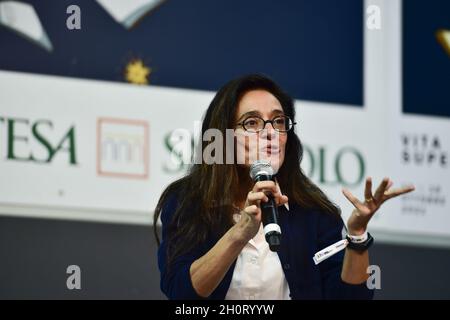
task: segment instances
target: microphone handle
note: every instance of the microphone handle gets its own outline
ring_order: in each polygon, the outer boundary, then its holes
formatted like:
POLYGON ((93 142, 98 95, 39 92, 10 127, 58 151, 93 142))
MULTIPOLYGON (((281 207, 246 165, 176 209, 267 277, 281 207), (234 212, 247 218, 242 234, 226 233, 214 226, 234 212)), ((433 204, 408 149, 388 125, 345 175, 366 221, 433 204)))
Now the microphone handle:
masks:
POLYGON ((269 201, 267 202, 261 202, 262 220, 264 228, 265 237, 271 251, 278 251, 281 241, 281 232, 278 221, 278 212, 275 201, 272 195, 268 195, 269 201))
POLYGON ((270 194, 268 195, 269 201, 267 202, 261 202, 262 217, 262 221, 264 226, 271 224, 278 224, 278 212, 275 201, 272 195, 270 194))
MULTIPOLYGON (((268 193, 269 202, 261 202, 262 220, 264 228, 265 237, 271 251, 278 251, 281 241, 281 231, 278 220, 278 209, 276 205, 275 201, 272 195, 268 193)), ((261 181, 273 180, 271 176, 261 175, 256 178, 256 182, 261 181)))

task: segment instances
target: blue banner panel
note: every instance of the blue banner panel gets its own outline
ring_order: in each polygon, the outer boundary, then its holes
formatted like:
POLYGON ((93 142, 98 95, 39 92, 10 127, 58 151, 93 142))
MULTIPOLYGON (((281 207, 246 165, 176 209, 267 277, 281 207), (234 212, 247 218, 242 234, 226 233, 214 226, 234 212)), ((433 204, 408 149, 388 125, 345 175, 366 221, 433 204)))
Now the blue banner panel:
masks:
MULTIPOLYGON (((403 111, 406 113, 450 117, 450 101, 449 97, 450 83, 450 47, 447 47, 445 39, 442 38, 445 33, 450 34, 450 0, 408 0, 403 2, 403 111)), ((450 46, 450 37, 447 44, 450 46)))
POLYGON ((154 85, 209 90, 215 91, 229 79, 247 73, 260 72, 272 77, 297 99, 347 104, 357 106, 363 106, 363 0, 298 0, 286 1, 264 0, 165 0, 140 18, 130 29, 113 19, 113 15, 96 1, 39 0, 23 2, 32 4, 53 47, 53 51, 47 51, 32 41, 5 27, 0 27, 0 69, 113 81, 125 81, 126 66, 134 59, 141 59, 145 67, 149 68, 147 76, 150 84, 154 85), (78 5, 81 13, 80 23, 81 29, 68 30, 66 23, 70 16, 66 11, 70 5, 78 5))

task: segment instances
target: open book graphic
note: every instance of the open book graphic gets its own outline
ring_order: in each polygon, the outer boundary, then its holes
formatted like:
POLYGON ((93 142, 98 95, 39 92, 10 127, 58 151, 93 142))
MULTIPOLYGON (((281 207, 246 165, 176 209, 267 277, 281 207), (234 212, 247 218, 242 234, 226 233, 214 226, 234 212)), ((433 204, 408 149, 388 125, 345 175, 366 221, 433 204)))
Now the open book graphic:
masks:
POLYGON ((100 0, 96 0, 117 22, 121 24, 126 28, 129 29, 142 17, 160 4, 166 0, 100 0))
POLYGON ((0 4, 0 24, 12 30, 21 36, 31 41, 49 51, 53 51, 53 46, 42 25, 32 5, 16 1, 2 1, 0 4))

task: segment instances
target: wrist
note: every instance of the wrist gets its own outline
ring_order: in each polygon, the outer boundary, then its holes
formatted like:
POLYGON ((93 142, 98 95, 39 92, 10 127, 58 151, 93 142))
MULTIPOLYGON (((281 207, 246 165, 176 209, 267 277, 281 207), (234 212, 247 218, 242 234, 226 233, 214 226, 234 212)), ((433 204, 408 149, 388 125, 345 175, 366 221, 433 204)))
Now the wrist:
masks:
POLYGON ((362 235, 363 234, 367 231, 367 223, 362 222, 364 221, 359 221, 353 216, 348 220, 347 225, 347 233, 351 235, 358 236, 362 235))
POLYGON ((351 242, 356 243, 361 243, 365 242, 368 238, 368 233, 367 231, 360 235, 353 235, 349 233, 347 234, 346 239, 351 242))
POLYGON ((350 228, 349 226, 348 230, 348 234, 352 236, 360 236, 364 234, 365 232, 366 234, 367 228, 350 228))
POLYGON ((367 233, 362 236, 356 237, 347 235, 346 237, 347 241, 347 248, 353 250, 360 252, 364 252, 365 251, 372 245, 374 240, 370 233, 367 233))
POLYGON ((235 245, 244 247, 250 239, 248 239, 247 232, 245 232, 245 229, 241 222, 237 222, 230 230, 230 238, 231 242, 235 245))

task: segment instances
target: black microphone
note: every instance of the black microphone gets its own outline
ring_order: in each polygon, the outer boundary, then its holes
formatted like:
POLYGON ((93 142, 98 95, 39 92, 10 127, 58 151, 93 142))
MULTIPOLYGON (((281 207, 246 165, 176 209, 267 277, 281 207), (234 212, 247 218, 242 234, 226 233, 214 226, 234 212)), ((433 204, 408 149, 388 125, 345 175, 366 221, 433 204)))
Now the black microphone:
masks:
MULTIPOLYGON (((278 222, 278 211, 277 206, 273 197, 271 193, 267 194, 269 201, 265 202, 261 201, 262 221, 263 222, 265 238, 269 245, 270 251, 278 251, 281 241, 281 229, 278 222)), ((250 170, 250 176, 252 180, 256 182, 261 181, 265 181, 269 180, 273 181, 273 169, 270 164, 267 160, 257 160, 251 165, 250 170)))

